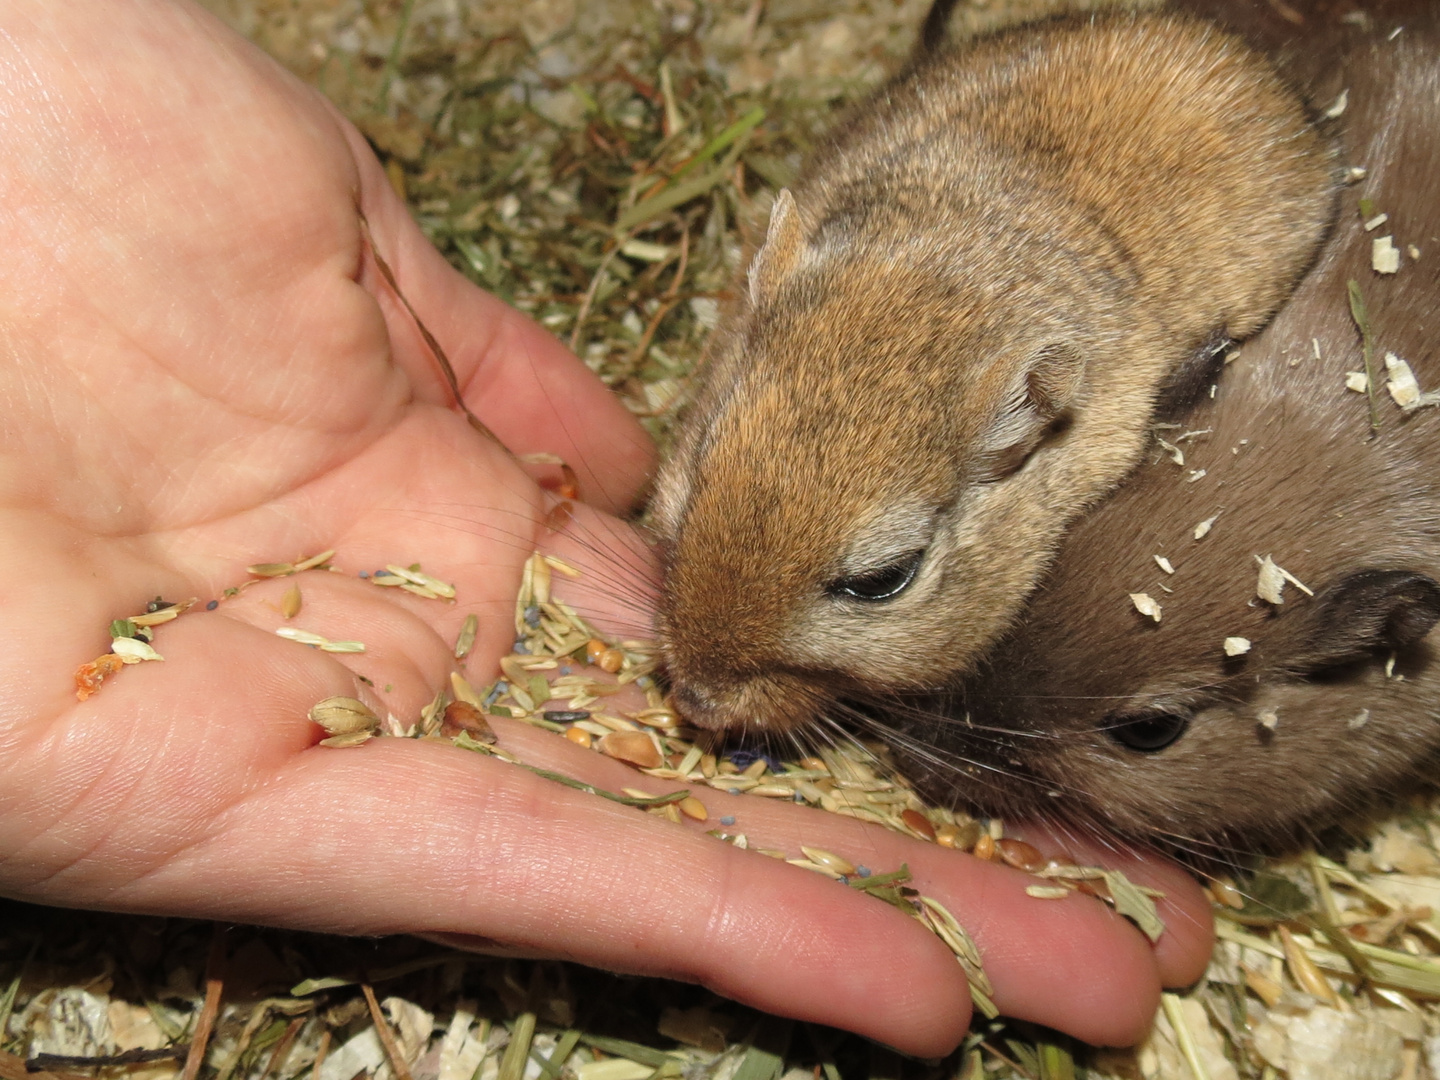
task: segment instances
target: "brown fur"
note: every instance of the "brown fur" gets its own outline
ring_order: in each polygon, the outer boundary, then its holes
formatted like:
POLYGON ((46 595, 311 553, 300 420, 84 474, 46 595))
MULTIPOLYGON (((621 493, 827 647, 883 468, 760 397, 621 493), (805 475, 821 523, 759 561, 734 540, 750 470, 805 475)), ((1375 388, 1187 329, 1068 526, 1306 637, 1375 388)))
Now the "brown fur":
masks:
POLYGON ((1066 525, 1135 465, 1158 389, 1221 333, 1243 338, 1260 328, 1311 259, 1331 216, 1333 161, 1300 104, 1261 57, 1209 24, 1179 17, 1124 15, 1045 23, 921 58, 836 130, 776 207, 766 245, 752 265, 747 301, 718 334, 701 385, 658 486, 654 513, 669 553, 660 629, 671 676, 685 712, 704 726, 777 728, 805 721, 836 689, 933 686, 936 661, 958 673, 1004 629, 1044 568, 1066 525), (912 586, 888 602, 855 601, 826 586, 922 548, 927 552, 912 586))
MULTIPOLYGON (((1262 5, 1251 32, 1278 36, 1291 71, 1325 101, 1348 86, 1347 160, 1368 170, 1368 178, 1343 195, 1339 229, 1289 302, 1184 423, 1214 433, 1184 443, 1184 469, 1157 452, 1117 494, 1073 529, 1023 619, 965 688, 950 721, 916 718, 901 723, 919 743, 969 764, 951 766, 917 750, 932 789, 997 814, 1089 817, 1132 835, 1247 849, 1284 847, 1422 772, 1440 747, 1440 632, 1425 638, 1440 605, 1440 407, 1403 414, 1383 389, 1385 351, 1408 359, 1423 389, 1440 387, 1440 16, 1428 2, 1371 6, 1372 30, 1341 20, 1341 5, 1290 1, 1310 16, 1305 26, 1278 25, 1262 5), (1376 338, 1382 429, 1371 439, 1365 396, 1344 390, 1345 373, 1363 368, 1359 337, 1346 300, 1348 279, 1360 283, 1376 338), (1190 724, 1171 746, 1147 754, 1119 744, 1106 730, 1140 717, 1187 716, 1190 724), (1267 555, 1317 592, 1312 600, 1290 585, 1278 607, 1256 599, 1257 557, 1267 555), (1397 245, 1415 244, 1423 254, 1387 278, 1370 270, 1371 239, 1393 231, 1397 245), (1373 234, 1363 230, 1357 202, 1363 195, 1391 219, 1373 234), (1164 606, 1159 625, 1139 615, 1126 594, 1147 592, 1164 606), (1226 659, 1221 644, 1228 635, 1251 639, 1250 653, 1226 659), (1192 528, 1219 512, 1211 533, 1197 541, 1192 528), (1171 560, 1173 576, 1156 567, 1156 554, 1171 560)), ((1207 10, 1249 17, 1251 5, 1203 0, 1207 10)))

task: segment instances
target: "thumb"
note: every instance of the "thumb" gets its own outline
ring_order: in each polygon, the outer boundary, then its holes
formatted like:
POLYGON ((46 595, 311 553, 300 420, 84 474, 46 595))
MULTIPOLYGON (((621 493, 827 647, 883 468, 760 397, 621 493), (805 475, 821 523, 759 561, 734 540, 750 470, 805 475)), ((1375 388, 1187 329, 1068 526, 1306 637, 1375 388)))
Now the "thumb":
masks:
MULTIPOLYGON (((465 401, 504 446, 517 455, 541 452, 557 455, 576 471, 581 499, 609 513, 623 513, 633 506, 655 469, 656 453, 652 440, 621 403, 580 360, 543 327, 470 282, 452 267, 424 237, 386 178, 363 136, 331 107, 352 148, 360 178, 360 202, 380 256, 388 263, 402 292, 449 359, 465 401)), ((371 273, 367 285, 376 293, 387 322, 397 364, 406 370, 423 399, 444 402, 451 398, 439 364, 400 301, 378 273, 371 273)))

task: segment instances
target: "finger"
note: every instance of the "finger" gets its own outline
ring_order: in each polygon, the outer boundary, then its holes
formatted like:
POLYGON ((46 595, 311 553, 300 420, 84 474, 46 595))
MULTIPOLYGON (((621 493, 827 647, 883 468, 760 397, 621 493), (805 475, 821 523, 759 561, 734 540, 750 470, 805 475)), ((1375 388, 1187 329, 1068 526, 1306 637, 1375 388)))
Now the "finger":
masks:
MULTIPOLYGON (((555 453, 577 471, 582 499, 613 514, 629 510, 655 469, 655 445, 617 398, 551 333, 461 276, 426 240, 390 186, 363 137, 337 114, 355 154, 361 176, 362 204, 376 240, 406 296, 449 356, 466 400, 499 440, 515 454, 555 453)), ((447 394, 433 358, 406 313, 377 285, 399 361, 441 401, 447 394)))
MULTIPOLYGON (((774 848, 801 858, 801 846, 820 847, 879 873, 909 865, 917 889, 943 903, 974 938, 995 991, 994 998, 1003 1014, 1042 1023, 1098 1045, 1129 1045, 1145 1035, 1153 1018, 1163 980, 1156 954, 1136 928, 1095 899, 1077 893, 1062 900, 1037 899, 1024 892, 1038 880, 1026 874, 837 815, 755 796, 732 796, 702 787, 695 792, 709 812, 708 829, 724 818, 726 833, 744 832, 751 848, 774 848)), ((507 729, 505 739, 525 760, 541 760, 567 773, 613 789, 629 786, 657 793, 675 788, 533 729, 507 729)), ((1179 926, 1189 927, 1204 909, 1186 889, 1176 887, 1179 926)), ((1162 871, 1134 858, 1124 869, 1136 879, 1172 881, 1173 870, 1162 871)), ((1186 949, 1199 948, 1192 939, 1186 949)))
POLYGON ((146 736, 121 770, 100 766, 101 731, 80 717, 57 728, 23 763, 37 788, 28 803, 59 807, 55 821, 25 835, 9 861, 7 889, 31 899, 362 933, 425 931, 469 933, 611 969, 694 980, 763 1009, 852 1028, 924 1055, 943 1054, 962 1036, 967 1018, 965 986, 952 957, 908 917, 824 879, 738 850, 659 819, 538 778, 525 770, 442 744, 388 738, 343 751, 310 745, 320 733, 304 719, 304 703, 318 693, 345 691, 348 672, 316 678, 324 657, 299 648, 273 663, 274 639, 257 643, 250 628, 211 618, 203 635, 180 620, 170 626, 165 665, 193 671, 215 653, 256 663, 278 676, 248 679, 221 703, 196 695, 187 709, 167 711, 150 691, 161 672, 138 670, 104 692, 137 717, 146 736))
POLYGON ((1182 867, 1153 852, 1121 843, 1113 838, 1072 827, 1045 826, 1019 822, 1007 831, 1028 840, 1047 855, 1065 854, 1081 865, 1101 866, 1123 872, 1133 883, 1157 890, 1164 895, 1156 899, 1157 911, 1167 930, 1154 945, 1154 953, 1163 987, 1187 987, 1200 978, 1208 966, 1214 943, 1214 925, 1210 901, 1194 876, 1182 867))

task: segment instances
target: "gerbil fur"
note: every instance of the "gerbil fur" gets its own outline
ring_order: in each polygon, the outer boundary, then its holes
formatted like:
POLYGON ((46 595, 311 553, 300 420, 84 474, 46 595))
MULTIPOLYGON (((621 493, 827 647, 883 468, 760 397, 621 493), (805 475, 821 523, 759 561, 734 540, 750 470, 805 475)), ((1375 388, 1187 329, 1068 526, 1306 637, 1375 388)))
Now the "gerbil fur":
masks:
POLYGON ((919 708, 893 712, 915 769, 934 793, 996 815, 1090 820, 1122 833, 1214 855, 1289 848, 1429 772, 1440 748, 1440 634, 1429 634, 1440 607, 1440 406, 1403 412, 1386 391, 1386 352, 1405 359, 1425 390, 1440 384, 1440 14, 1430 3, 1372 4, 1368 23, 1344 19, 1340 4, 1289 2, 1307 21, 1293 26, 1264 5, 1195 2, 1277 48, 1285 67, 1322 102, 1348 91, 1345 159, 1367 175, 1343 194, 1339 226, 1314 268, 1268 328, 1244 348, 1180 428, 1159 433, 1184 453, 1183 467, 1159 447, 1117 493, 1073 530, 1024 616, 941 717, 919 708), (1361 341, 1346 293, 1357 282, 1374 335, 1380 429, 1372 435, 1366 396, 1345 389, 1346 372, 1364 369, 1361 341), (1257 558, 1267 556, 1313 590, 1313 599, 1289 584, 1279 605, 1257 599, 1257 558), (1390 234, 1403 252, 1398 274, 1371 270, 1372 240, 1390 234), (1137 612, 1130 593, 1147 593, 1162 605, 1159 623, 1137 612), (1250 651, 1227 658, 1226 637, 1248 638, 1250 651), (1389 220, 1367 231, 1361 218, 1384 212, 1389 220), (1214 517, 1209 534, 1194 540, 1196 523, 1214 517))
POLYGON ((1074 516, 1109 490, 1139 460, 1155 400, 1167 384, 1206 369, 1218 341, 1254 334, 1308 266, 1332 216, 1335 162, 1301 103, 1261 56, 1210 23, 1183 16, 1124 14, 1057 20, 923 55, 835 129, 776 207, 737 308, 716 335, 652 505, 667 560, 659 633, 679 705, 704 727, 776 730, 803 723, 837 693, 932 686, 962 671, 1010 623, 1074 516))

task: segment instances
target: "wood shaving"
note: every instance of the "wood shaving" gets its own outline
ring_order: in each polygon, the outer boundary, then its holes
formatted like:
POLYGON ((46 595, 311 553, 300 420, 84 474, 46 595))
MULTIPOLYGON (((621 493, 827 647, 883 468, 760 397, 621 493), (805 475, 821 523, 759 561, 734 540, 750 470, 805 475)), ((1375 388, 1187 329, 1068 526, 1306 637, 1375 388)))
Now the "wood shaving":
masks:
POLYGON ((1440 391, 1422 392, 1414 374, 1408 363, 1391 352, 1387 352, 1384 357, 1388 379, 1387 388, 1393 400, 1407 413, 1421 408, 1440 404, 1440 391))
POLYGON ((1372 240, 1372 269, 1376 272, 1382 274, 1393 274, 1399 271, 1400 265, 1400 252, 1393 242, 1393 236, 1386 235, 1372 240))
POLYGON ((1162 612, 1161 605, 1146 593, 1130 593, 1130 599, 1139 613, 1152 619, 1157 623, 1161 622, 1162 612))

